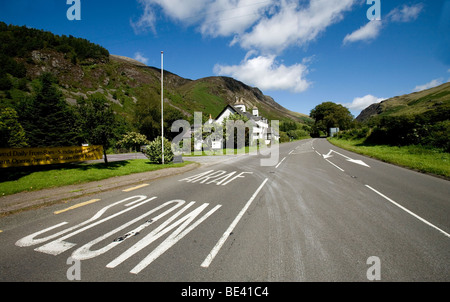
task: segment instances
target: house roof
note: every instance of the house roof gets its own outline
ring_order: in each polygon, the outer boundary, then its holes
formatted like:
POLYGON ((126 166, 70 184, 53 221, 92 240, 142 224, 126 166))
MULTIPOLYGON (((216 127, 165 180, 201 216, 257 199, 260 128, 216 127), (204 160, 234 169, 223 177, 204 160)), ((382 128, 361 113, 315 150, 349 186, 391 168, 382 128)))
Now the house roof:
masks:
POLYGON ((254 116, 251 114, 250 113, 241 111, 240 109, 228 104, 219 114, 216 118, 216 120, 229 108, 236 113, 240 115, 246 116, 249 120, 251 120, 258 121, 262 119, 262 118, 258 116, 259 117, 254 116))

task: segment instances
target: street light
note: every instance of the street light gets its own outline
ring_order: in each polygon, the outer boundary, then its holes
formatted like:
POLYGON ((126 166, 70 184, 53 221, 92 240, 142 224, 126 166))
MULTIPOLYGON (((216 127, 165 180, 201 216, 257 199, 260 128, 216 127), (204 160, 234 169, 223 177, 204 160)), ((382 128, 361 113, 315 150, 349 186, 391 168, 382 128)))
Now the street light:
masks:
POLYGON ((163 109, 164 111, 163 98, 163 91, 164 87, 163 80, 164 71, 163 66, 163 51, 161 51, 161 134, 162 152, 162 162, 163 166, 165 164, 164 157, 164 123, 163 125, 164 120, 164 116, 163 109))

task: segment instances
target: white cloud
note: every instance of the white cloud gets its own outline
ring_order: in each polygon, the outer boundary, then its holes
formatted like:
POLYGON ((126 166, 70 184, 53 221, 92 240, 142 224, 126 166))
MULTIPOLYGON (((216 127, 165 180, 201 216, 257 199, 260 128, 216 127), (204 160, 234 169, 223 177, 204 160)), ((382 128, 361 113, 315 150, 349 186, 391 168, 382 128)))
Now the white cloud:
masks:
POLYGON ((204 18, 201 22, 200 29, 201 33, 205 35, 214 37, 221 36, 239 35, 243 33, 257 22, 277 1, 268 1, 242 0, 234 1, 230 0, 216 0, 211 2, 211 4, 206 6, 204 18))
POLYGON ((270 55, 268 56, 260 56, 249 59, 248 57, 238 65, 226 66, 217 64, 214 69, 214 72, 218 75, 222 75, 231 76, 250 85, 256 86, 261 89, 276 90, 289 90, 293 92, 304 92, 311 84, 304 78, 308 71, 307 66, 302 64, 295 64, 291 66, 286 66, 277 62, 275 55, 270 55))
POLYGON ((353 102, 352 103, 342 104, 346 107, 352 111, 361 111, 365 109, 372 104, 377 103, 379 103, 387 99, 383 98, 379 98, 375 96, 371 95, 366 95, 366 96, 354 98, 353 102))
POLYGON ((144 7, 144 13, 137 22, 132 22, 133 27, 138 34, 139 30, 144 30, 148 29, 155 30, 155 10, 160 9, 163 14, 177 21, 187 25, 196 25, 201 33, 205 35, 214 37, 225 36, 242 33, 246 30, 265 14, 265 8, 271 6, 278 1, 274 0, 266 1, 244 0, 136 0, 144 7))
POLYGON ((272 15, 262 17, 259 21, 250 31, 245 33, 238 39, 242 47, 247 49, 254 48, 280 52, 286 48, 293 45, 304 45, 314 40, 331 25, 342 20, 344 12, 350 10, 352 6, 356 3, 356 0, 318 0, 314 1, 310 1, 308 6, 304 7, 300 7, 299 3, 292 1, 281 1, 280 5, 272 15))
POLYGON ((378 37, 379 34, 382 28, 382 21, 374 20, 368 23, 352 33, 347 35, 344 39, 343 43, 345 44, 349 42, 364 41, 372 40, 378 37))
POLYGON ((134 59, 138 61, 147 65, 149 60, 149 59, 143 56, 140 52, 136 52, 134 56, 134 59))
POLYGON ((388 24, 390 22, 400 22, 405 23, 415 21, 418 17, 423 8, 423 4, 417 4, 412 6, 404 5, 400 8, 396 8, 387 14, 387 17, 379 21, 375 20, 371 21, 357 30, 350 34, 347 34, 342 43, 345 44, 360 41, 365 41, 372 40, 378 37, 384 24, 388 24))
POLYGON ((145 0, 137 0, 143 7, 143 13, 141 17, 136 21, 130 20, 130 23, 135 33, 136 34, 149 29, 155 32, 155 27, 154 22, 155 24, 156 18, 153 9, 150 2, 145 0))
POLYGON ((416 20, 418 17, 423 8, 423 4, 419 3, 419 4, 409 6, 407 5, 403 5, 401 9, 400 8, 396 8, 391 11, 388 15, 389 19, 395 22, 410 22, 416 20))
POLYGON ((198 18, 200 13, 203 11, 205 6, 212 1, 206 0, 145 0, 139 0, 149 3, 159 5, 163 9, 164 13, 173 18, 179 20, 186 22, 192 22, 198 18))
POLYGON ((435 79, 425 84, 416 86, 413 91, 413 92, 417 92, 428 89, 438 86, 442 84, 443 84, 443 79, 441 78, 437 79, 435 79))
POLYGON ((305 1, 283 0, 269 0, 263 1, 251 0, 137 0, 144 9, 143 15, 135 22, 131 23, 136 32, 149 29, 155 31, 156 16, 159 8, 164 15, 184 24, 197 26, 202 35, 216 37, 221 36, 225 37, 234 36, 232 45, 238 43, 245 49, 257 48, 279 52, 294 44, 302 45, 313 40, 329 26, 342 20, 344 12, 349 11, 358 0, 313 0, 305 1))
POLYGON ((311 85, 305 78, 308 72, 305 61, 288 66, 277 61, 277 56, 287 48, 293 46, 304 46, 315 40, 332 25, 341 21, 344 17, 345 12, 349 11, 362 0, 213 0, 136 0, 143 8, 143 12, 139 19, 131 23, 136 33, 146 30, 156 31, 156 21, 159 16, 167 17, 184 25, 196 27, 202 35, 210 37, 232 37, 230 45, 238 45, 249 52, 241 63, 237 65, 216 65, 214 69, 215 74, 232 76, 250 85, 254 85, 262 89, 282 89, 298 92, 305 91, 311 85))

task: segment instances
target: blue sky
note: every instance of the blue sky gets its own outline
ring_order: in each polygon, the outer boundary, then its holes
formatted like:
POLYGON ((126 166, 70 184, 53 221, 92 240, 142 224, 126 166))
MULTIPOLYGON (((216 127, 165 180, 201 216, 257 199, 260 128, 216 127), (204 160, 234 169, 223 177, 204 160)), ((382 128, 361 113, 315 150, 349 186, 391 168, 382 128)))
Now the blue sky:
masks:
POLYGON ((0 20, 8 24, 21 25, 67 35, 85 38, 108 49, 110 53, 138 59, 150 66, 160 67, 160 52, 164 51, 164 68, 190 80, 220 75, 233 77, 251 86, 257 87, 289 110, 308 114, 318 104, 328 101, 344 104, 356 116, 371 103, 445 83, 450 80, 450 0, 374 0, 367 4, 367 0, 143 0, 80 0, 81 20, 68 21, 67 11, 74 4, 67 4, 67 0, 0 0, 0 20), (366 12, 380 2, 380 20, 369 20, 366 12))

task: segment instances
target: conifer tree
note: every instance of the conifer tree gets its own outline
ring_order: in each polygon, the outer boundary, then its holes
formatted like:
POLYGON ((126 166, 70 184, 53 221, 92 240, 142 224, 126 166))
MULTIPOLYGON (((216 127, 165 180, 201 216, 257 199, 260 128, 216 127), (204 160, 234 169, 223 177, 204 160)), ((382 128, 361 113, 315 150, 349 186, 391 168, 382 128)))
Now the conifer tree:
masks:
POLYGON ((19 105, 19 110, 20 122, 26 132, 31 147, 54 147, 79 145, 80 141, 75 128, 75 116, 73 108, 63 99, 61 92, 55 87, 53 75, 46 73, 40 77, 40 87, 36 93, 30 98, 24 99, 19 105))

